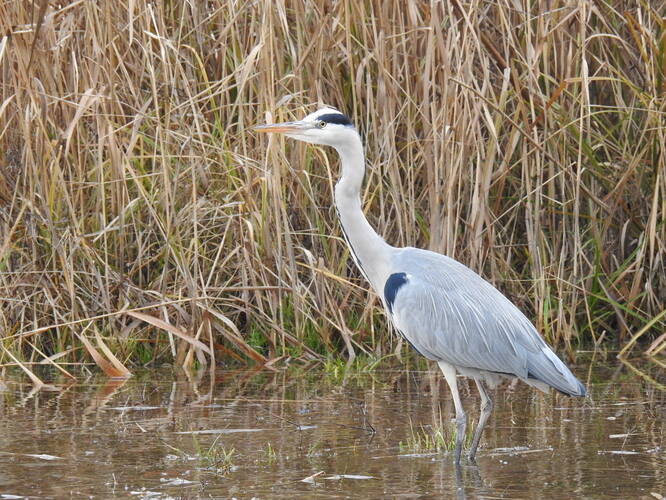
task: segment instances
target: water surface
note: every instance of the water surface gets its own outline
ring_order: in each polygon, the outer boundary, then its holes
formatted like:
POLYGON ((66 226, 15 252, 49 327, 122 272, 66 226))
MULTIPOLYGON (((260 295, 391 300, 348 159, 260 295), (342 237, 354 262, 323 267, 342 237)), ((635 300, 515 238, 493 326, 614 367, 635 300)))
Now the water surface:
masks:
MULTIPOLYGON (((620 364, 577 368, 575 373, 588 384, 590 396, 587 400, 541 393, 522 384, 500 386, 493 394, 495 407, 481 443, 476 466, 466 463, 456 472, 450 452, 428 449, 441 430, 440 444, 447 444, 453 408, 446 383, 436 371, 325 372, 319 367, 269 371, 220 371, 189 376, 183 373, 153 372, 120 383, 99 378, 74 383, 54 381, 53 390, 36 391, 21 379, 0 382, 0 498, 236 498, 240 499, 309 498, 542 498, 643 498, 652 500, 666 494, 664 373, 656 366, 641 366, 639 371, 620 364)), ((478 398, 473 384, 461 383, 468 418, 478 418, 478 398)))

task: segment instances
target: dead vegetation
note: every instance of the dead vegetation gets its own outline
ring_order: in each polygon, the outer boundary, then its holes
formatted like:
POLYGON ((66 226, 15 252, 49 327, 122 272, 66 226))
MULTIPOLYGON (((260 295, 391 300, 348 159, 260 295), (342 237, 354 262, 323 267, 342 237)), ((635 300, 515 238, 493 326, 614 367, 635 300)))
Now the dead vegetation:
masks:
POLYGON ((350 263, 330 205, 337 164, 334 153, 256 138, 248 129, 252 124, 298 117, 321 102, 337 106, 351 116, 367 142, 368 168, 365 200, 371 221, 391 244, 425 246, 461 259, 505 291, 535 322, 550 342, 571 351, 580 342, 639 348, 655 356, 666 347, 665 319, 666 106, 666 9, 660 2, 548 1, 548 11, 528 2, 289 2, 249 1, 169 2, 80 0, 69 2, 5 2, 0 3, 0 321, 3 365, 65 364, 94 360, 111 375, 124 376, 128 365, 170 360, 185 366, 230 360, 266 363, 282 356, 314 358, 331 352, 386 354, 396 348, 375 301, 350 263))

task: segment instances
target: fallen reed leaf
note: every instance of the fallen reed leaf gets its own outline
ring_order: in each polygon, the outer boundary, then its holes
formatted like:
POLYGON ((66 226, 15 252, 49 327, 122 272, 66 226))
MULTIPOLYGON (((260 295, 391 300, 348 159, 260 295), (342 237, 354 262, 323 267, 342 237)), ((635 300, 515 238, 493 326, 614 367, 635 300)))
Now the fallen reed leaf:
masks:
POLYGON ((125 370, 119 369, 101 355, 85 336, 85 331, 78 336, 78 337, 101 370, 109 377, 114 378, 118 378, 122 379, 127 378, 132 375, 125 370))
POLYGON ((26 366, 22 363, 6 348, 0 343, 0 346, 7 355, 22 369, 31 380, 36 388, 40 388, 45 385, 43 381, 38 377, 26 366))
POLYGON ((127 311, 126 314, 137 319, 144 321, 154 326, 170 333, 180 338, 195 347, 210 355, 211 351, 207 345, 189 335, 184 331, 177 327, 168 323, 161 319, 151 315, 134 311, 127 311))

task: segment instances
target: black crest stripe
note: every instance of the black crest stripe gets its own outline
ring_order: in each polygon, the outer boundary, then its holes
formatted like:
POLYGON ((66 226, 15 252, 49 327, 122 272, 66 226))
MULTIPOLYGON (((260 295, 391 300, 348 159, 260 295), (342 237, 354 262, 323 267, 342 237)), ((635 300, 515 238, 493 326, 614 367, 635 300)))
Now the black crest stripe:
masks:
POLYGON ((352 123, 348 117, 343 114, 339 113, 328 113, 320 116, 316 119, 324 122, 333 124, 348 125, 352 125, 352 123))

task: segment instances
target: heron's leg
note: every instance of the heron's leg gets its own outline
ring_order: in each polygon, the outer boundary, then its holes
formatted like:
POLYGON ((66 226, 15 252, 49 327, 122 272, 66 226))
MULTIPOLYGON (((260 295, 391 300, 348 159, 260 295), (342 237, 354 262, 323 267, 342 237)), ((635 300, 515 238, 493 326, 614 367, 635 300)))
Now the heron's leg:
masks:
POLYGON ((460 466, 462 447, 465 436, 466 422, 466 416, 461 401, 458 389, 457 382, 456 372, 455 368, 447 363, 439 362, 440 368, 451 390, 456 414, 456 432, 455 455, 455 464, 460 466))
POLYGON ((491 413, 493 405, 491 399, 487 393, 482 381, 479 379, 475 379, 476 384, 481 398, 480 414, 479 419, 474 435, 469 454, 470 461, 474 461, 476 453, 484 427, 485 427, 487 420, 491 413))

